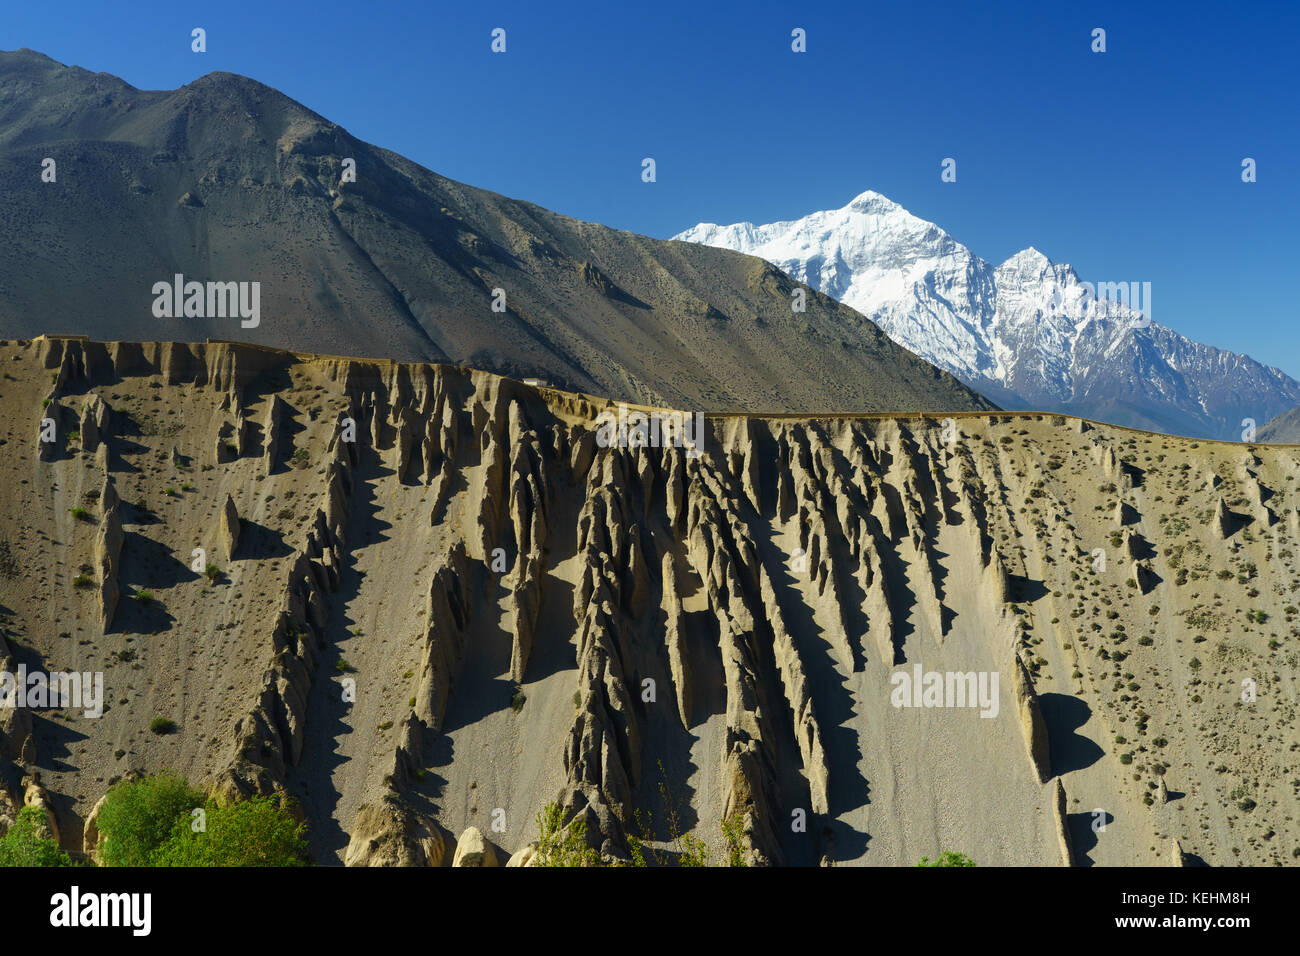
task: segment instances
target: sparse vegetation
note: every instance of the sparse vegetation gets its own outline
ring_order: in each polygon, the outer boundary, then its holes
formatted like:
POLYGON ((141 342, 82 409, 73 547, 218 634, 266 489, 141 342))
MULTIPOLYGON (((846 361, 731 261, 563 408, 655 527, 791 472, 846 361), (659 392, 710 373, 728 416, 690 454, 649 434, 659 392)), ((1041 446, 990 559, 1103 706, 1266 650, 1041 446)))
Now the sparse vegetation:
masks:
MULTIPOLYGON (((658 761, 660 779, 658 790, 664 814, 667 847, 662 849, 657 846, 659 842, 649 813, 642 808, 635 808, 634 816, 641 835, 627 837, 633 866, 648 866, 647 856, 659 866, 704 867, 708 865, 709 849, 707 843, 692 833, 683 832, 680 802, 674 799, 663 763, 658 761)), ((728 841, 728 860, 743 859, 743 826, 737 817, 734 821, 724 822, 723 832, 728 841)))
POLYGON ((10 543, 8 535, 0 536, 0 577, 11 579, 17 577, 19 573, 19 568, 10 543))
POLYGON ((942 851, 938 857, 932 861, 928 857, 924 857, 918 862, 917 867, 976 867, 975 863, 963 853, 954 851, 942 851))
POLYGON ((158 735, 164 735, 172 733, 176 728, 176 723, 172 720, 165 717, 159 716, 152 719, 149 726, 151 732, 158 735))
POLYGON ((598 853, 587 845, 585 820, 578 815, 565 826, 562 809, 556 803, 548 803, 537 815, 536 820, 539 833, 538 845, 534 865, 549 867, 573 867, 602 866, 603 862, 598 853))

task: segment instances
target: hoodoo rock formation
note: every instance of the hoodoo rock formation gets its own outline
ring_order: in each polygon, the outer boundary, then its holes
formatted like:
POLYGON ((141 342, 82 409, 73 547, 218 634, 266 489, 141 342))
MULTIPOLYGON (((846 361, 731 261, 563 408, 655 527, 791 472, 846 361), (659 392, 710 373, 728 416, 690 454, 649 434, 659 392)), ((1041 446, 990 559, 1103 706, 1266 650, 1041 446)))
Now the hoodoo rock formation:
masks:
MULTIPOLYGON (((227 795, 286 793, 302 806, 318 863, 414 866, 536 864, 539 811, 551 803, 606 862, 629 860, 629 836, 669 847, 676 831, 697 833, 720 863, 734 849, 751 864, 909 863, 953 848, 984 864, 1179 863, 1184 848, 1209 862, 1279 862, 1300 839, 1300 825, 1286 812, 1300 749, 1293 710, 1300 462, 1282 448, 1193 441, 1040 414, 706 416, 702 448, 604 446, 594 424, 609 402, 457 367, 302 355, 225 342, 142 344, 47 338, 0 344, 11 506, 0 521, 4 658, 103 673, 109 707, 96 721, 69 715, 80 742, 54 762, 65 729, 43 711, 13 711, 0 726, 0 781, 39 767, 53 821, 68 848, 94 852, 94 810, 110 776, 172 768, 227 795), (76 442, 47 457, 27 430, 52 407, 76 442), (891 700, 891 675, 916 666, 938 677, 938 694, 891 700), (191 550, 214 540, 224 552, 216 578, 190 569, 191 550), (156 714, 176 721, 175 734, 147 733, 156 714), (965 688, 992 687, 994 700, 975 702, 965 688), (1254 679, 1258 696, 1242 704, 1241 679, 1254 679), (1108 814, 1104 833, 1091 830, 1094 807, 1108 814)), ((0 805, 19 806, 28 795, 0 787, 0 805)))

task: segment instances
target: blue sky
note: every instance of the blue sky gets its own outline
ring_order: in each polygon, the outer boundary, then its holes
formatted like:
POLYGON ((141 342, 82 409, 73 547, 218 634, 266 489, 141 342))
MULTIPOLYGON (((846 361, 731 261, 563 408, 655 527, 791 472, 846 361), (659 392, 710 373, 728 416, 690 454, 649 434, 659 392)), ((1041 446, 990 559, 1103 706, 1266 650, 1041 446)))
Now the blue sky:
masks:
POLYGON ((31 47, 65 62, 119 75, 140 89, 174 88, 215 69, 243 73, 279 89, 368 141, 396 150, 444 175, 608 225, 664 238, 697 222, 788 219, 842 204, 869 187, 883 193, 995 263, 1030 244, 1092 281, 1151 281, 1155 320, 1212 345, 1242 351, 1300 378, 1295 219, 1300 207, 1300 3, 995 3, 656 3, 642 4, 239 2, 191 4, 140 0, 124 7, 99 1, 7 5, 0 48, 31 47), (191 53, 189 33, 197 25, 208 31, 208 53, 191 53), (957 183, 940 182, 942 158, 957 158, 957 183), (1258 182, 1241 183, 1242 158, 1257 159, 1258 182), (656 158, 658 182, 641 182, 641 159, 656 158), (494 27, 508 31, 505 55, 489 51, 494 27), (1107 53, 1089 50, 1094 27, 1107 29, 1107 53), (808 52, 792 53, 789 33, 806 29, 808 52))

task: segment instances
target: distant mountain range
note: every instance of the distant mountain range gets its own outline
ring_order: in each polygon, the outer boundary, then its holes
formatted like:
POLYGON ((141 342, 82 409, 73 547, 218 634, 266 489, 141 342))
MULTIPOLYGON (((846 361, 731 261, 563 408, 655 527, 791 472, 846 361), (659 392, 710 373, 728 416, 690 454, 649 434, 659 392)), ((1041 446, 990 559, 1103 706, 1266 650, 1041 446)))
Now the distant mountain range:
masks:
POLYGON ((310 352, 456 363, 615 398, 692 410, 741 411, 973 410, 992 407, 985 398, 897 345, 877 327, 835 299, 809 292, 804 313, 792 311, 793 280, 755 257, 649 238, 577 220, 444 178, 398 155, 366 143, 281 93, 241 76, 216 72, 174 91, 141 91, 110 75, 64 66, 36 51, 0 52, 0 337, 29 338, 42 333, 78 333, 100 340, 234 339, 310 352), (189 318, 158 317, 155 284, 172 285, 177 274, 187 283, 258 283, 259 311, 256 325, 197 301, 189 318))
POLYGON ((799 220, 762 225, 701 223, 673 238, 763 257, 798 280, 849 305, 883 328, 894 340, 1007 408, 1061 411, 1125 425, 1192 436, 1241 440, 1244 418, 1261 424, 1300 404, 1300 384, 1280 371, 1245 356, 1197 343, 1150 319, 1151 289, 1096 285, 1090 290, 1068 265, 1056 264, 1031 247, 996 266, 980 258, 934 224, 921 220, 880 194, 868 190, 841 209, 815 212, 799 220))

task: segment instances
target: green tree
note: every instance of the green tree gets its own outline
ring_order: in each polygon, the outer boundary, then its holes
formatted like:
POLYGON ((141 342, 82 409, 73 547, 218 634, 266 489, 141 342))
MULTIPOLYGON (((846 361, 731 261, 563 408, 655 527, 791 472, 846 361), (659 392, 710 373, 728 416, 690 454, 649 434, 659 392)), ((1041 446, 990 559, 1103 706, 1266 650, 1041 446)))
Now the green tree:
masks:
POLYGON ((168 840, 177 824, 182 818, 187 826, 193 809, 204 805, 204 797, 181 777, 172 775, 162 775, 133 781, 121 781, 110 789, 101 808, 97 825, 102 836, 101 857, 106 866, 151 866, 154 852, 168 840))
POLYGON ((20 811, 14 824, 0 841, 0 867, 59 867, 74 866, 73 861, 54 841, 47 825, 43 809, 28 805, 20 811))
POLYGON ((304 866, 309 862, 305 823, 297 821, 288 803, 274 797, 254 797, 224 805, 209 800, 204 808, 204 827, 197 830, 191 813, 177 820, 169 838, 152 855, 151 864, 156 866, 220 867, 266 866, 271 867, 304 866))

